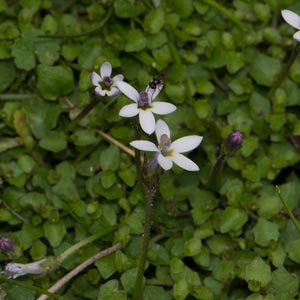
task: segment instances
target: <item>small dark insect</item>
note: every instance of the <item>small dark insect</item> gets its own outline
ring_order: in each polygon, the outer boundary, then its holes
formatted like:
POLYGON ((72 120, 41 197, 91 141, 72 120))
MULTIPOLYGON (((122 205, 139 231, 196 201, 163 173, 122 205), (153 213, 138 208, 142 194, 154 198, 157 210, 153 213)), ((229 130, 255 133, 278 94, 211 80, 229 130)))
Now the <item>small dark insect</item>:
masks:
POLYGON ((159 86, 157 85, 163 85, 164 83, 164 77, 166 77, 161 74, 157 75, 155 75, 152 79, 150 83, 149 82, 149 86, 151 89, 155 89, 159 86))
POLYGON ((150 82, 148 86, 146 91, 152 93, 152 98, 155 93, 159 93, 162 89, 164 85, 164 80, 166 76, 170 73, 170 68, 167 68, 162 71, 162 72, 157 75, 154 76, 150 82))

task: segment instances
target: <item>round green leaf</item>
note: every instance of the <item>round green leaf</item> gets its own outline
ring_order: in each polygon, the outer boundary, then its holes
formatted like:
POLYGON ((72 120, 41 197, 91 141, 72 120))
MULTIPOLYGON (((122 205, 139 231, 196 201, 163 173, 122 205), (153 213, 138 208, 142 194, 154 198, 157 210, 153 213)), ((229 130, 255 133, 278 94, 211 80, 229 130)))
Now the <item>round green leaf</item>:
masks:
POLYGON ((67 95, 73 91, 74 85, 74 81, 72 69, 68 67, 60 66, 51 66, 39 65, 37 68, 37 86, 43 97, 49 100, 54 100, 60 96, 67 95))

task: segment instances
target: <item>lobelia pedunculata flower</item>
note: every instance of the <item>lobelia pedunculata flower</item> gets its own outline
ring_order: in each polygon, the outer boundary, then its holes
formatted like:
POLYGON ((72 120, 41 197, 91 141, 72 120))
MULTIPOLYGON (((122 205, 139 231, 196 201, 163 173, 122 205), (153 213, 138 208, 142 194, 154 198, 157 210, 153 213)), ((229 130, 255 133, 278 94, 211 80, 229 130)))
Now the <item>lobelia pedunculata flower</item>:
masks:
POLYGON ((120 92, 117 86, 117 82, 122 82, 124 78, 123 74, 119 74, 111 78, 112 68, 111 64, 109 62, 105 62, 101 65, 100 70, 100 75, 94 71, 91 75, 91 80, 93 84, 95 87, 95 93, 100 96, 104 96, 106 95, 112 97, 117 96, 120 92))
POLYGON ((292 11, 288 10, 283 10, 282 9, 281 14, 283 18, 289 25, 298 30, 293 36, 293 37, 298 43, 300 40, 300 16, 292 11))
POLYGON ((162 87, 158 88, 152 88, 149 86, 147 86, 146 90, 139 93, 136 89, 129 84, 120 80, 117 84, 119 90, 129 98, 136 103, 130 104, 125 106, 120 110, 119 115, 123 117, 133 117, 139 114, 139 122, 141 127, 144 132, 150 135, 155 131, 155 119, 153 114, 164 115, 168 114, 176 110, 176 106, 172 104, 165 102, 151 102, 156 98, 160 91, 162 87))
POLYGON ((143 140, 136 140, 131 142, 130 145, 135 148, 139 150, 145 151, 156 152, 155 157, 159 165, 165 170, 171 169, 174 163, 180 167, 186 170, 191 171, 198 171, 199 168, 193 161, 181 154, 182 153, 190 151, 196 148, 201 142, 203 138, 202 136, 194 135, 184 137, 180 138, 173 142, 171 142, 170 135, 170 131, 166 123, 162 120, 158 120, 155 126, 155 131, 158 143, 158 147, 153 143, 149 141, 143 140))

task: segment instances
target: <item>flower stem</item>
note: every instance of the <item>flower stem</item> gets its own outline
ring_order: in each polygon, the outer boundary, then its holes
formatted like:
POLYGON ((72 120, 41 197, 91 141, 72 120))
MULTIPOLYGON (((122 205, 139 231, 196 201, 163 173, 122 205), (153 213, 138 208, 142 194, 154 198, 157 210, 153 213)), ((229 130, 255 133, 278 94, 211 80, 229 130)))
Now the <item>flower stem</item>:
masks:
POLYGON ((300 51, 300 43, 297 43, 293 50, 289 60, 287 64, 285 66, 281 71, 276 80, 268 95, 269 98, 272 99, 276 91, 280 86, 285 78, 287 77, 290 70, 297 56, 300 51))
POLYGON ((242 29, 244 30, 249 28, 243 23, 237 18, 236 18, 234 14, 224 6, 217 2, 213 0, 204 0, 205 3, 213 7, 218 10, 224 15, 228 18, 234 23, 242 29))
POLYGON ((74 128, 91 110, 98 104, 100 98, 94 97, 91 102, 86 105, 83 109, 76 117, 76 118, 71 121, 68 127, 68 130, 70 130, 74 128))
POLYGON ((296 219, 292 212, 287 205, 287 204, 283 198, 281 194, 281 192, 279 188, 280 187, 276 185, 276 189, 280 199, 285 209, 294 225, 299 233, 300 233, 300 227, 299 223, 296 219))
POLYGON ((213 187, 217 182, 218 174, 221 170, 224 164, 226 157, 224 154, 221 154, 218 158, 214 166, 210 175, 209 184, 210 187, 213 187))
MULTIPOLYGON (((143 284, 143 277, 146 261, 147 254, 150 238, 150 233, 152 218, 152 209, 153 199, 157 189, 157 182, 156 183, 152 180, 147 178, 145 181, 145 198, 146 204, 145 211, 145 215, 144 232, 143 241, 138 269, 134 288, 133 293, 133 300, 142 300, 143 284)), ((157 177, 156 180, 157 181, 157 177)))
POLYGON ((3 280, 9 284, 11 284, 15 286, 23 287, 24 288, 29 289, 38 293, 42 293, 47 295, 54 299, 62 300, 64 298, 61 296, 56 294, 35 286, 34 286, 31 284, 26 283, 26 282, 13 279, 6 279, 5 277, 1 277, 1 281, 3 280))
POLYGON ((107 234, 111 232, 116 229, 116 226, 112 226, 107 228, 106 228, 87 238, 77 243, 69 248, 60 255, 59 254, 58 259, 59 263, 61 263, 69 256, 75 252, 82 247, 107 234))
MULTIPOLYGON (((70 130, 74 128, 92 109, 99 103, 100 98, 96 97, 94 97, 91 102, 86 105, 81 112, 77 115, 75 119, 71 121, 68 127, 68 130, 70 130)), ((101 113, 103 113, 116 99, 117 98, 112 98, 102 109, 101 113)))
POLYGON ((7 101, 18 101, 26 99, 36 98, 38 96, 35 94, 3 94, 1 95, 0 96, 0 100, 7 101))

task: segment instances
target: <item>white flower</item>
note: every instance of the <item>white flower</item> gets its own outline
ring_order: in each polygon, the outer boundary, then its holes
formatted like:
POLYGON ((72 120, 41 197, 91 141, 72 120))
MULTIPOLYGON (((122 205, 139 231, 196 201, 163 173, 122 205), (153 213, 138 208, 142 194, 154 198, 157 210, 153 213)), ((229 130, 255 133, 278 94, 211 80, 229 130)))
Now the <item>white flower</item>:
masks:
POLYGON ((91 75, 91 80, 92 82, 95 87, 95 92, 96 94, 101 96, 105 96, 105 95, 113 97, 118 95, 119 94, 119 90, 117 87, 117 82, 123 81, 124 77, 123 75, 119 74, 111 78, 112 68, 111 64, 109 62, 105 62, 101 65, 100 70, 100 75, 95 72, 94 71, 91 75))
POLYGON ((119 115, 123 117, 131 117, 139 115, 139 120, 142 130, 148 134, 152 134, 155 129, 155 119, 153 114, 164 115, 168 114, 176 110, 176 106, 172 104, 165 102, 152 102, 159 93, 160 91, 157 89, 150 89, 147 87, 146 91, 139 92, 126 82, 118 81, 117 86, 122 93, 135 102, 136 103, 130 104, 125 106, 120 110, 119 115))
POLYGON ((193 161, 181 154, 182 153, 195 149, 201 142, 203 138, 202 136, 193 135, 180 138, 173 142, 171 142, 170 137, 170 132, 168 127, 166 123, 162 120, 158 120, 155 127, 155 131, 158 143, 158 147, 153 143, 149 141, 143 140, 139 140, 133 141, 129 144, 137 149, 144 151, 151 151, 156 152, 157 156, 157 160, 160 166, 165 170, 171 169, 174 163, 180 167, 189 171, 198 171, 199 168, 193 161))
MULTIPOLYGON (((296 29, 300 30, 300 16, 293 12, 289 10, 283 10, 282 9, 281 14, 283 18, 288 24, 296 29)), ((293 36, 294 39, 299 42, 300 40, 300 31, 297 31, 293 36)))

